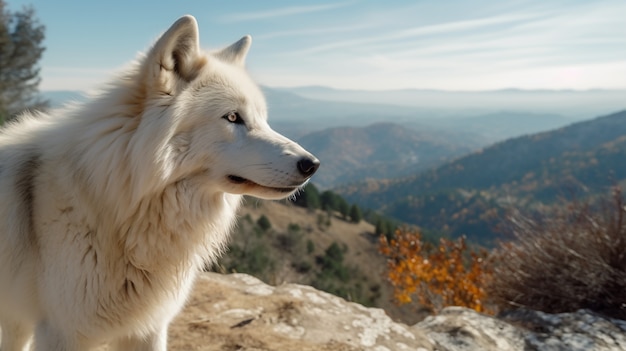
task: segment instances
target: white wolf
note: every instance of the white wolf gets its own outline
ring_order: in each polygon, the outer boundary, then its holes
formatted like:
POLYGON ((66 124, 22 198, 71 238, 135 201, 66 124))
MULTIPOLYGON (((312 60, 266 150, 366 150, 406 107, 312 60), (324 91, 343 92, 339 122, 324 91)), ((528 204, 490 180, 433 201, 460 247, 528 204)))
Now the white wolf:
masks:
POLYGON ((89 102, 47 114, 26 114, 0 132, 0 315, 3 351, 26 350, 33 335, 35 350, 87 350, 106 343, 116 350, 165 350, 168 324, 184 304, 197 273, 207 260, 215 259, 223 249, 243 193, 267 199, 285 198, 308 181, 320 162, 300 146, 270 129, 266 121, 267 111, 263 95, 244 70, 244 60, 251 42, 249 35, 221 51, 206 53, 200 51, 196 19, 186 15, 160 37, 148 53, 89 102))

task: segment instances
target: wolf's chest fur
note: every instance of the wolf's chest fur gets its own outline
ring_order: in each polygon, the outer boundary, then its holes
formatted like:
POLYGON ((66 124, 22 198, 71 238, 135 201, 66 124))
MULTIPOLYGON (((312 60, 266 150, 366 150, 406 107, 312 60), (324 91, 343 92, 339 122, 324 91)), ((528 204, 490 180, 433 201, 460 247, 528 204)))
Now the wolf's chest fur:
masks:
MULTIPOLYGON (((67 280, 62 282, 65 288, 96 299, 99 309, 93 312, 103 316, 110 314, 124 316, 125 305, 145 305, 147 310, 159 305, 167 304, 167 300, 180 298, 171 292, 189 287, 197 271, 208 261, 213 259, 222 252, 239 203, 239 196, 224 194, 215 198, 207 198, 186 192, 184 184, 173 184, 154 196, 143 200, 133 208, 128 208, 125 218, 115 218, 120 214, 101 203, 89 203, 80 198, 81 189, 65 189, 56 184, 38 184, 54 191, 41 192, 34 200, 34 211, 37 215, 34 230, 38 235, 37 240, 42 246, 64 256, 63 267, 58 267, 58 258, 41 255, 44 268, 65 270, 67 280), (67 242, 73 242, 71 248, 67 248, 67 242)), ((88 306, 92 301, 84 301, 88 306)))

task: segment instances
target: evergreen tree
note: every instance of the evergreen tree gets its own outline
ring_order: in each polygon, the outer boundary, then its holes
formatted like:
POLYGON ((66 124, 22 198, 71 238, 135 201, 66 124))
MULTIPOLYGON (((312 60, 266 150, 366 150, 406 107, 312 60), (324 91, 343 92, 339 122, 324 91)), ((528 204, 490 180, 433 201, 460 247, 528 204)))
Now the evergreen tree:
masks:
POLYGON ((11 118, 25 109, 46 107, 47 103, 38 97, 38 86, 40 82, 38 63, 45 49, 42 44, 44 37, 44 26, 40 24, 32 7, 26 7, 17 12, 8 11, 4 0, 0 0, 0 122, 11 118))
POLYGON ((309 239, 308 241, 307 239, 306 246, 307 254, 310 254, 314 252, 315 250, 315 245, 313 241, 309 239))
POLYGON ((388 240, 390 240, 394 238, 395 236, 395 232, 397 228, 397 227, 392 221, 386 220, 384 222, 384 228, 385 226, 384 233, 385 235, 388 240))
POLYGON ((375 234, 379 236, 384 234, 385 233, 385 229, 383 221, 380 217, 376 220, 375 227, 375 234))
POLYGON ((270 221, 269 220, 265 215, 261 215, 257 221, 257 225, 264 231, 265 231, 269 230, 272 226, 270 221))
POLYGON ((355 223, 359 223, 362 219, 363 216, 362 215, 360 208, 355 204, 353 204, 350 209, 350 217, 351 221, 355 223))
POLYGON ((318 190, 312 183, 308 183, 304 188, 297 196, 294 202, 297 205, 301 207, 305 207, 309 209, 319 209, 321 205, 320 195, 318 190))
POLYGON ((337 199, 336 200, 337 205, 337 209, 341 214, 344 220, 348 219, 350 207, 348 203, 340 196, 336 194, 337 199))
POLYGON ((377 218, 375 225, 375 234, 379 236, 384 235, 389 239, 391 239, 394 237, 397 226, 391 221, 385 218, 379 217, 377 218))
POLYGON ((335 241, 333 241, 330 246, 326 249, 325 253, 327 257, 331 260, 339 263, 343 262, 344 257, 343 252, 340 247, 338 243, 335 241))
POLYGON ((330 211, 338 210, 338 196, 334 193, 331 191, 327 190, 322 193, 320 197, 321 203, 321 207, 323 210, 330 211))

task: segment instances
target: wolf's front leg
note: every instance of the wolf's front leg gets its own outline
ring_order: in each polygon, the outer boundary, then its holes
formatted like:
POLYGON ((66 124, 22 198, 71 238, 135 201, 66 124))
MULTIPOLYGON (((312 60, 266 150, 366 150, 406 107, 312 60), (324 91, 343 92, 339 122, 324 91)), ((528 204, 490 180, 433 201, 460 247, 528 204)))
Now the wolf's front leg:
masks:
POLYGON ((45 321, 38 323, 35 331, 34 346, 34 351, 80 351, 89 350, 94 346, 88 343, 88 341, 73 333, 69 334, 45 321))
POLYGON ((2 338, 0 345, 0 350, 5 351, 24 351, 28 350, 27 345, 28 345, 33 333, 33 327, 27 324, 13 321, 9 322, 0 322, 2 338))
POLYGON ((140 336, 126 337, 118 340, 111 346, 111 350, 120 351, 167 351, 167 326, 146 336, 140 336))

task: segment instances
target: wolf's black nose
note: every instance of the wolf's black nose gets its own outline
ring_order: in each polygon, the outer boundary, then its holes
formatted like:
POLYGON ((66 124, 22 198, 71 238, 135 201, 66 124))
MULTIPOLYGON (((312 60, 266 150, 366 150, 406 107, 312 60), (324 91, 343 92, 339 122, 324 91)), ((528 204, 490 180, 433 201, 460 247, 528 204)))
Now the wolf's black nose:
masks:
POLYGON ((301 159, 297 162, 297 167, 300 173, 304 176, 309 177, 313 175, 316 171, 320 165, 320 161, 318 159, 314 158, 315 157, 311 158, 306 157, 301 159))

